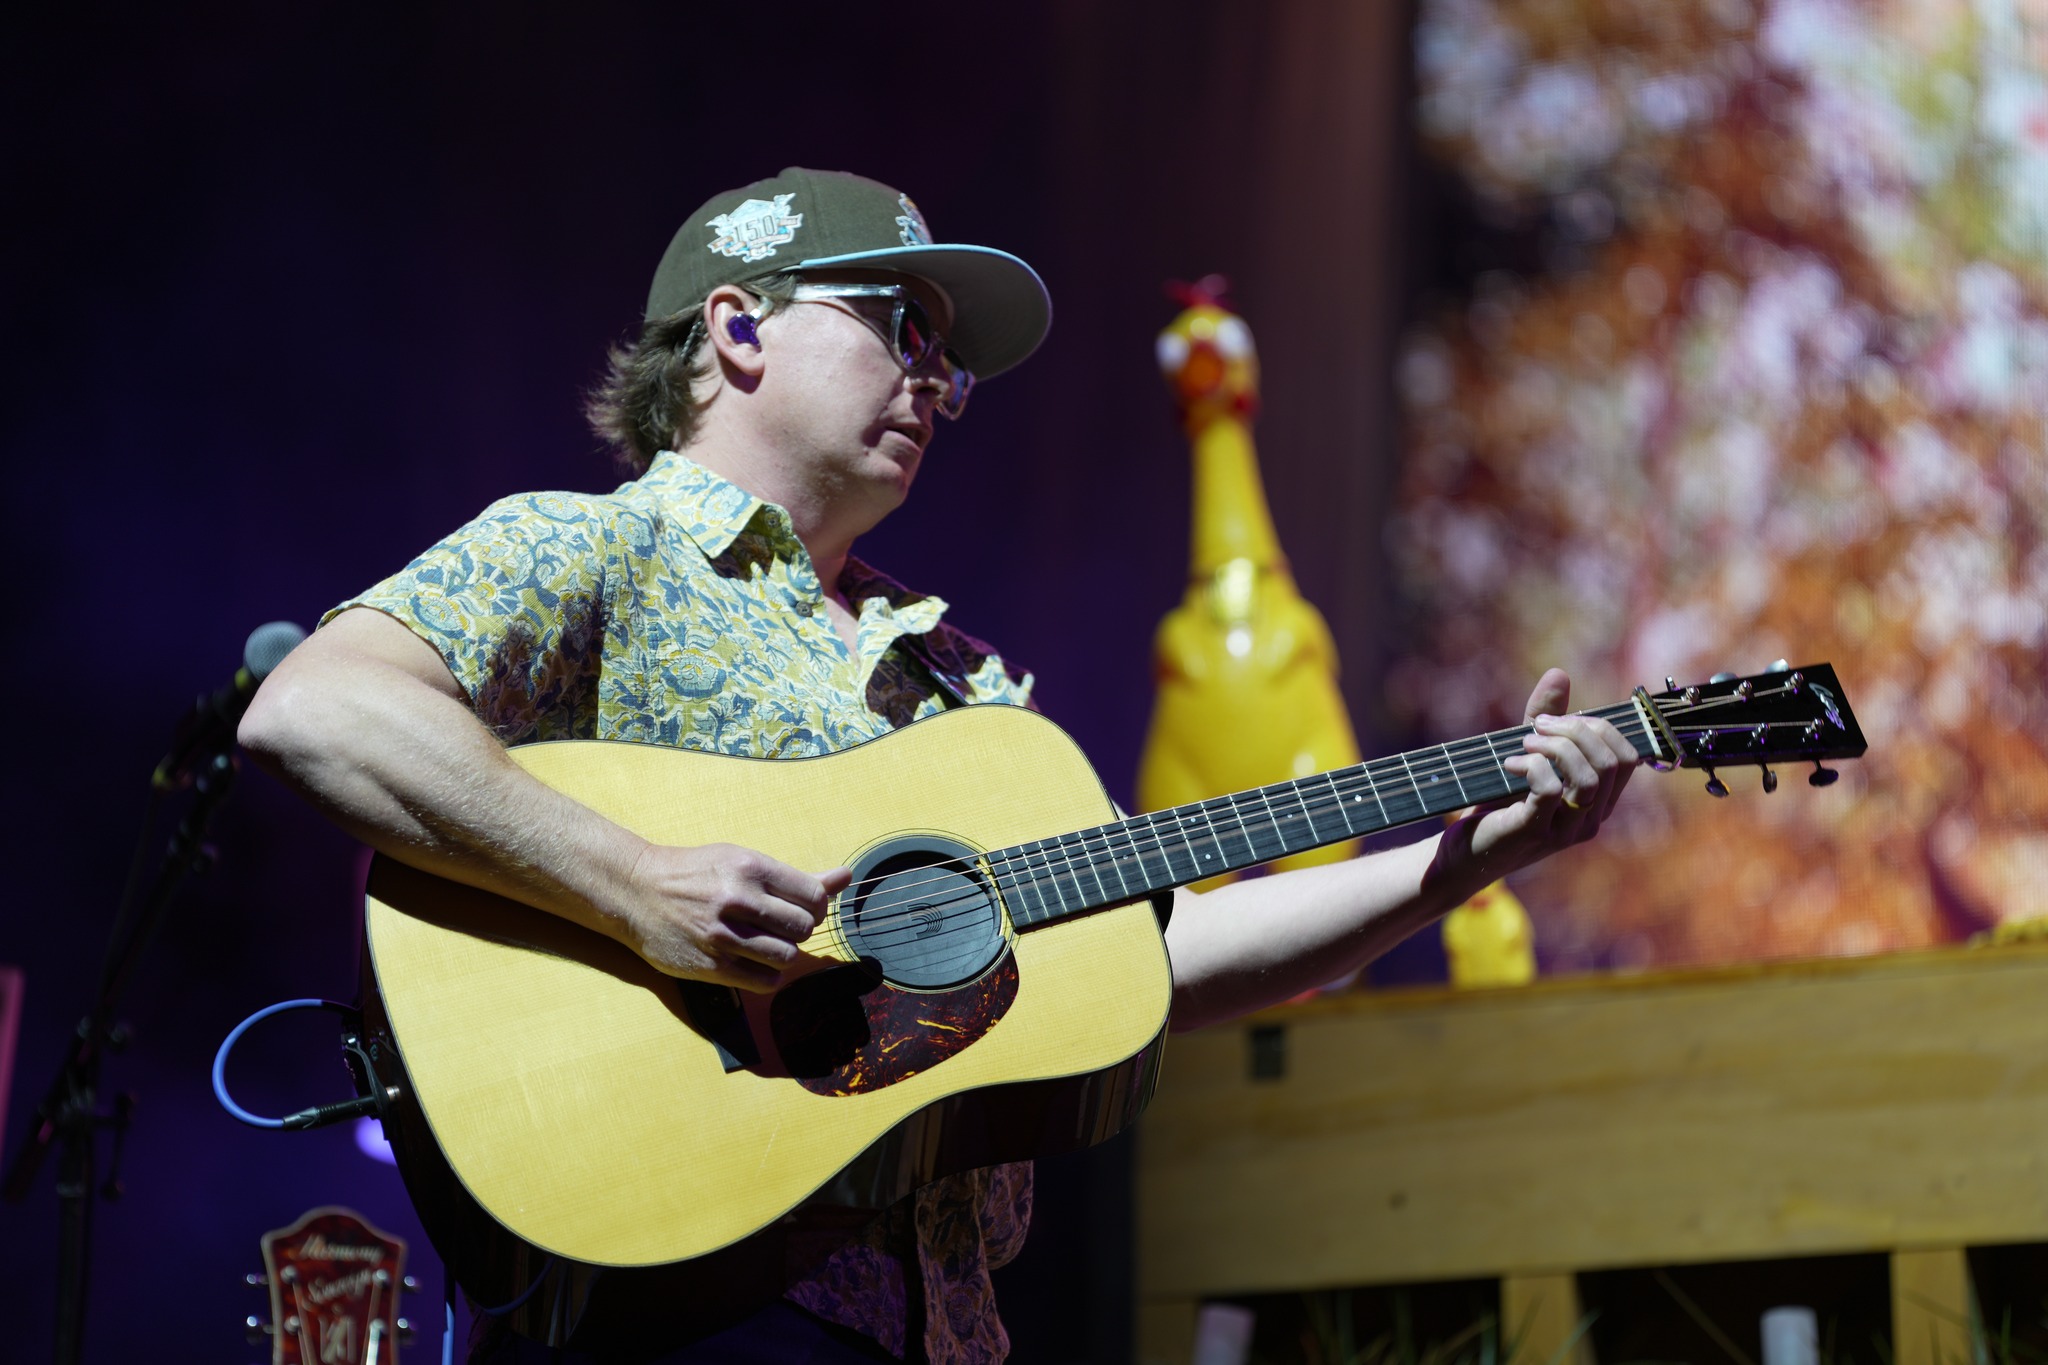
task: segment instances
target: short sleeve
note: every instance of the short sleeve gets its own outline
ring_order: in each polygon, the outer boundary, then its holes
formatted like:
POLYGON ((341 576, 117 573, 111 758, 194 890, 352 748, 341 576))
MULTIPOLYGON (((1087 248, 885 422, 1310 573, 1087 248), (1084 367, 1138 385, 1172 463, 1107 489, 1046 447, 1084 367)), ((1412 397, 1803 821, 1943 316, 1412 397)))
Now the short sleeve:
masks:
POLYGON ((599 498, 543 492, 500 500, 387 580, 330 611, 322 622, 353 606, 367 606, 392 615, 439 651, 482 722, 505 743, 594 736, 604 629, 604 589, 612 536, 610 506, 599 498))

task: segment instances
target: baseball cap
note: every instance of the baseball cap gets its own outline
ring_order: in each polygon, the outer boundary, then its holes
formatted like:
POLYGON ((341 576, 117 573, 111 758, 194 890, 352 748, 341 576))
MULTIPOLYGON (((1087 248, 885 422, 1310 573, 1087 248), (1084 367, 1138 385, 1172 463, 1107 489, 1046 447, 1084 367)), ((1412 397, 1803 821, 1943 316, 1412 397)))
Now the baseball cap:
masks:
POLYGON ((849 173, 791 167, 774 176, 712 197, 685 221, 668 246, 655 275, 645 310, 649 321, 697 307, 720 284, 742 284, 780 271, 848 267, 896 271, 926 280, 946 293, 952 305, 954 319, 945 339, 969 369, 984 379, 1017 365, 1038 347, 1050 325, 1051 301, 1042 280, 1028 264, 1010 253, 975 245, 934 242, 923 215, 906 195, 881 183, 849 173))

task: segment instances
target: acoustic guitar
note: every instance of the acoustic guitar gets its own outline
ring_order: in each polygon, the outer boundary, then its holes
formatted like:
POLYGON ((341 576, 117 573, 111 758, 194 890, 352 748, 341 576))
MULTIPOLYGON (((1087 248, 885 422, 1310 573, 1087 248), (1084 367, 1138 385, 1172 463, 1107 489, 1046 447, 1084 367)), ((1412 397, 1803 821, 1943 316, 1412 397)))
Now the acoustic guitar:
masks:
MULTIPOLYGON (((380 1034, 394 1149, 430 1235, 470 1296, 541 1340, 600 1342, 598 1322, 661 1321, 664 1331, 707 1330, 769 1297, 873 1213, 945 1173, 1098 1143, 1132 1122, 1153 1091, 1173 985, 1160 927, 1168 891, 1201 878, 1523 793, 1527 784, 1505 767, 1529 730, 1517 727, 1159 812, 1122 819, 1074 742, 1043 716, 1017 707, 955 708, 865 744, 813 759, 768 761, 612 741, 553 741, 512 750, 534 776, 647 838, 672 845, 739 843, 803 868, 851 865, 855 878, 805 945, 804 971, 769 997, 668 978, 616 942, 534 909, 379 858, 370 876, 365 934, 373 984, 365 1012, 380 1034)), ((1866 744, 1831 667, 1819 665, 1634 696, 1601 711, 1654 767, 1727 767, 1813 760, 1816 785, 1835 777, 1820 761, 1860 756, 1866 744)))

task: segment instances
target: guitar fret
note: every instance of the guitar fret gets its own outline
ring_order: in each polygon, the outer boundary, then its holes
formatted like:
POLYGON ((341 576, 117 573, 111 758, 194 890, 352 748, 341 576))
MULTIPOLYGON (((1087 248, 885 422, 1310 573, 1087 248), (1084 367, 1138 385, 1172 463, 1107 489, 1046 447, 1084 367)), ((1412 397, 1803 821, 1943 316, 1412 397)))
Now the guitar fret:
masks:
POLYGON ((1334 772, 1325 772, 1323 776, 1331 791, 1338 813, 1345 823, 1347 834, 1357 834, 1356 828, 1350 818, 1342 791, 1339 787, 1334 772))
POLYGON ((1376 805, 1379 809, 1383 828, 1390 827, 1393 823, 1387 811, 1371 772, 1370 764, 1361 762, 1357 767, 1359 773, 1363 777, 1376 805))
POLYGON ((1199 872, 1203 858, 1219 863, 1216 867, 1203 872, 1202 876, 1210 876, 1225 870, 1225 865, 1219 860, 1223 855, 1219 836, 1215 832, 1213 821, 1205 808, 1205 803, 1197 803, 1193 808, 1193 815, 1181 817, 1184 827, 1187 819, 1199 819, 1201 823, 1200 831, 1210 850, 1205 854, 1199 852, 1191 837, 1184 836, 1192 860, 1199 872))
POLYGON ((1265 788, 1261 787, 1254 790, 1266 812, 1267 823, 1277 841, 1283 856, 1293 851, 1289 846, 1280 818, 1274 808, 1265 788))
POLYGON ((1303 779, 1290 783, 1290 789, 1301 807, 1304 820, 1308 829, 1310 841, 1307 847, 1315 847, 1327 842, 1316 822, 1315 812, 1306 799, 1307 782, 1303 779))
POLYGON ((1111 865, 1118 878, 1125 900, 1132 899, 1129 884, 1124 876, 1122 866, 1122 857, 1115 852, 1114 838, 1119 826, 1104 826, 1104 842, 1105 850, 1112 860, 1111 865))
POLYGON ((1087 830, 1068 837, 1073 846, 1073 852, 1069 854, 1070 866, 1075 862, 1075 855, 1079 854, 1079 865, 1095 882, 1097 898, 1091 901, 1079 873, 1075 873, 1075 882, 1085 904, 1098 905, 1107 903, 1110 899, 1100 876, 1097 861, 1087 850, 1087 830))
POLYGON ((1051 884, 1054 895, 1058 898, 1061 914, 1070 913, 1075 909, 1068 901, 1061 879, 1060 871, 1053 862, 1055 840, 1043 840, 1038 843, 1038 853, 1041 858, 1046 878, 1051 884))
POLYGON ((1244 818, 1238 806, 1235 794, 1230 794, 1221 798, 1229 807, 1232 822, 1246 847, 1247 862, 1238 866, 1254 864, 1262 860, 1253 838, 1251 826, 1244 818))
POLYGON ((1019 908, 1030 923, 1038 923, 1050 916, 1050 908, 1046 903, 1041 882, 1031 862, 1029 845, 1022 845, 1012 850, 1007 861, 1020 868, 1019 887, 1019 908), (1033 898, 1037 902, 1035 910, 1030 902, 1033 898))
POLYGON ((1439 746, 1459 791, 1461 806, 1468 806, 1472 803, 1466 792, 1461 778, 1458 772, 1456 761, 1447 744, 1439 746))
POLYGON ((1147 892, 1155 892, 1168 888, 1179 880, 1172 863, 1171 854, 1167 846, 1158 814, 1154 813, 1143 817, 1146 826, 1152 837, 1164 871, 1164 876, 1155 875, 1146 869, 1147 892))

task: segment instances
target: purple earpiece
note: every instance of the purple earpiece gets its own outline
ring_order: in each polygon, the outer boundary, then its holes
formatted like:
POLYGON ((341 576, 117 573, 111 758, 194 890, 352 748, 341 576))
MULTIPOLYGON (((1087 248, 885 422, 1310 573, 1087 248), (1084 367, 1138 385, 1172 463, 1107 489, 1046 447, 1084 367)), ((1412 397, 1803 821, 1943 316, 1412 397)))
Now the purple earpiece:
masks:
POLYGON ((735 342, 760 347, 755 320, 751 315, 743 313, 734 316, 727 322, 728 333, 735 342))

